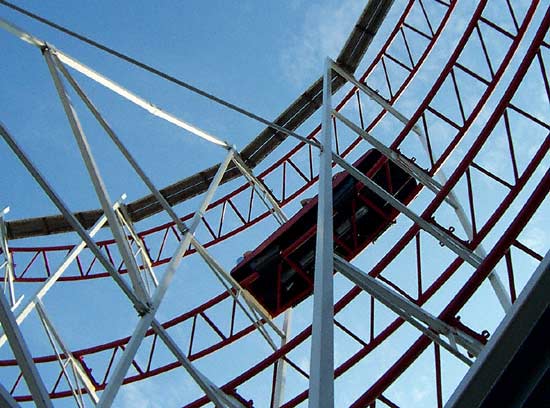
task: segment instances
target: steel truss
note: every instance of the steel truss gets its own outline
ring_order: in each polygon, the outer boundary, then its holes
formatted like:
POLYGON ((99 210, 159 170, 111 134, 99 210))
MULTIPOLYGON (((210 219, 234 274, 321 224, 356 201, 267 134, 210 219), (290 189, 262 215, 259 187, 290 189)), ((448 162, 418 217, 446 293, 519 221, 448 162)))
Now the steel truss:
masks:
MULTIPOLYGON (((479 2, 462 36, 415 112, 407 117, 393 107, 421 67, 454 11, 456 4, 435 1, 445 12, 439 20, 431 21, 429 2, 416 0, 409 3, 381 51, 358 82, 378 91, 367 96, 378 99, 370 104, 361 99, 362 90, 353 88, 335 109, 332 130, 336 144, 336 160, 345 166, 355 147, 382 140, 370 138, 377 125, 394 116, 403 126, 385 146, 376 146, 391 159, 402 164, 432 193, 427 205, 416 208, 413 224, 391 246, 388 252, 377 257, 373 267, 358 276, 358 285, 334 303, 334 329, 356 342, 357 348, 338 363, 333 372, 337 387, 353 369, 399 332, 404 321, 421 325, 423 334, 388 367, 377 373, 376 381, 364 385, 364 392, 354 396, 352 406, 396 405, 392 384, 421 356, 432 360, 435 368, 434 391, 437 406, 442 406, 445 397, 442 382, 445 360, 441 347, 456 351, 453 342, 473 345, 469 351, 476 351, 483 337, 467 326, 474 322, 457 320, 457 315, 486 279, 497 270, 507 278, 504 296, 514 303, 517 296, 516 259, 542 260, 542 256, 519 236, 549 193, 550 176, 544 164, 550 145, 548 118, 539 118, 538 113, 515 102, 514 97, 535 74, 542 78, 543 90, 549 98, 547 68, 549 15, 537 0, 523 13, 514 13, 514 6, 507 2, 513 25, 505 27, 484 13, 488 1, 479 2), (380 311, 372 306, 365 315, 371 325, 368 335, 362 335, 353 322, 346 322, 342 313, 352 301, 366 300, 372 304, 388 297, 387 305, 396 305, 397 319, 379 326, 380 311), (462 188, 466 192, 465 217, 471 227, 465 237, 435 221, 444 207, 457 209, 452 193, 462 188), (526 164, 520 165, 514 122, 521 120, 529 129, 547 132, 526 164), (507 178, 483 162, 482 151, 496 140, 505 140, 508 147, 507 167, 513 169, 513 178, 507 178), (452 259, 443 262, 436 278, 428 278, 428 267, 424 252, 432 237, 418 222, 424 220, 442 243, 448 246, 438 249, 452 259), (468 270, 468 277, 446 307, 436 310, 427 308, 426 303, 436 296, 449 280, 456 278, 458 270, 468 270), (416 269, 417 292, 402 286, 392 273, 393 261, 399 256, 407 257, 412 270, 416 269), (474 187, 480 177, 505 191, 491 209, 485 211, 478 202, 484 196, 474 187), (414 162, 406 145, 421 133, 428 151, 427 160, 414 162), (466 152, 459 154, 458 164, 444 180, 437 177, 462 140, 469 140, 466 152), (501 38, 506 47, 500 58, 487 51, 487 39, 491 36, 501 38), (487 69, 469 65, 462 51, 474 42, 482 44, 469 57, 486 63, 487 69), (444 86, 454 91, 445 95, 456 103, 458 114, 449 113, 438 98, 444 86), (490 99, 495 102, 489 120, 479 129, 473 125, 490 99), (418 20, 407 18, 414 8, 425 11, 428 31, 415 25, 418 20), (494 93, 507 71, 512 74, 502 94, 494 93), (479 94, 461 84, 465 78, 483 89, 479 94), (522 202, 521 209, 508 221, 511 204, 522 202), (339 122, 356 133, 350 142, 344 139, 345 133, 339 122), (425 39, 425 44, 415 44, 406 38, 412 33, 425 39), (357 106, 356 118, 344 113, 346 104, 357 106), (442 147, 439 140, 443 133, 450 135, 442 147), (491 234, 499 234, 495 244, 489 244, 491 234), (524 50, 518 49, 523 40, 530 45, 524 50), (401 52, 396 52, 396 39, 400 39, 401 52), (489 249, 485 252, 478 250, 485 242, 489 249), (534 36, 525 37, 530 26, 534 36), (448 342, 439 338, 451 333, 448 342), (517 65, 510 63, 516 54, 517 65)), ((232 193, 212 203, 203 214, 201 224, 212 238, 187 252, 199 251, 239 233, 297 197, 317 180, 313 165, 316 155, 311 144, 301 144, 259 176, 252 178, 232 193), (265 200, 270 204, 267 212, 251 212, 253 201, 270 192, 265 200), (214 218, 230 211, 239 222, 228 228, 227 217, 214 218), (220 219, 219 225, 213 225, 209 219, 220 219)), ((185 322, 209 321, 219 340, 200 349, 194 349, 194 339, 202 333, 193 332, 186 358, 155 366, 153 362, 154 344, 146 367, 126 377, 124 381, 136 381, 171 369, 219 350, 264 326, 253 323, 224 332, 208 319, 208 313, 219 305, 226 304, 228 320, 232 322, 231 311, 238 307, 238 289, 234 288, 164 324, 164 331, 145 330, 144 334, 155 340, 169 329, 185 322)), ((306 327, 260 362, 219 388, 225 392, 216 394, 222 398, 284 359, 287 363, 288 375, 306 378, 311 374, 292 362, 291 353, 311 337, 312 327, 306 327)), ((77 248, 69 245, 55 248, 18 248, 10 245, 9 252, 15 260, 14 282, 48 281, 53 274, 48 261, 49 254, 65 252, 77 248)), ((148 250, 148 256, 135 262, 141 271, 150 259, 151 268, 170 262, 167 241, 180 239, 186 230, 179 225, 192 219, 193 213, 148 231, 134 232, 148 250)), ((78 252, 73 257, 73 269, 58 275, 57 281, 109 277, 109 269, 94 261, 116 244, 115 240, 99 243, 90 264, 79 263, 78 252)), ((72 355, 86 368, 86 359, 96 355, 113 356, 127 347, 129 338, 91 348, 72 351, 72 355)), ((98 392, 106 388, 112 375, 112 366, 94 370, 90 378, 98 392)), ((296 406, 308 397, 308 390, 288 396, 282 406, 296 406)), ((47 391, 53 397, 73 395, 71 390, 57 388, 57 383, 47 391)), ((35 358, 36 366, 57 363, 56 355, 35 358)), ((15 392, 21 374, 9 391, 20 401, 29 400, 32 396, 15 392)), ((205 397, 192 402, 187 406, 204 406, 210 399, 205 397)), ((220 273, 216 276, 227 278, 227 271, 217 270, 215 260, 208 264, 220 273)), ((126 272, 125 268, 111 268, 118 276, 126 272)), ((0 361, 0 365, 15 366, 17 361, 0 361)), ((129 222, 123 235, 133 236, 129 222)), ((308 137, 317 139, 319 127, 308 137)), ((56 68, 64 75, 62 65, 56 68)), ((132 245, 140 246, 134 237, 132 245)))

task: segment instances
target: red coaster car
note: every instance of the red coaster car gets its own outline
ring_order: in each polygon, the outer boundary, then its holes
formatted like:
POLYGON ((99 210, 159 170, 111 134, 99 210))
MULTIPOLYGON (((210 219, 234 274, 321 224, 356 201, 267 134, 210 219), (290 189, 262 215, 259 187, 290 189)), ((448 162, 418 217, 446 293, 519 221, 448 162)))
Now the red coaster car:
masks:
MULTIPOLYGON (((232 276, 257 299, 260 304, 274 317, 302 301, 312 293, 315 256, 318 199, 315 197, 307 201, 303 208, 254 250, 247 253, 231 272, 232 276)), ((346 172, 342 172, 333 177, 333 212, 335 253, 347 260, 351 260, 390 226, 399 213, 383 200, 346 172)), ((371 149, 353 164, 360 171, 368 176, 403 203, 407 204, 414 196, 417 184, 411 176, 383 156, 377 150, 371 149)))

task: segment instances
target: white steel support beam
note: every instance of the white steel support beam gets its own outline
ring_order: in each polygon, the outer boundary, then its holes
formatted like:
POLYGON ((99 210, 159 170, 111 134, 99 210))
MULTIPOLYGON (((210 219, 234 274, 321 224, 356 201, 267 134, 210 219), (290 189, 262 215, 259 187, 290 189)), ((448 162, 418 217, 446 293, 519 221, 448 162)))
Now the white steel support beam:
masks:
POLYGON ((266 340, 273 350, 277 349, 276 345, 262 325, 261 320, 265 321, 281 338, 284 337, 284 333, 274 324, 269 314, 256 300, 248 291, 241 287, 239 283, 231 277, 231 275, 222 267, 217 262, 194 237, 191 242, 199 254, 214 273, 214 274, 220 281, 227 291, 234 299, 245 315, 251 321, 266 340), (239 293, 247 305, 248 309, 243 305, 239 298, 239 293))
POLYGON ((9 212, 9 207, 5 207, 0 213, 0 249, 1 249, 5 259, 3 266, 5 268, 4 287, 4 293, 8 293, 12 309, 14 309, 22 299, 16 300, 14 284, 14 272, 12 255, 9 249, 7 235, 7 231, 4 219, 4 215, 9 212))
POLYGON ((53 406, 49 398, 48 393, 44 384, 32 359, 32 357, 9 305, 3 293, 0 292, 0 322, 7 336, 9 343, 26 383, 33 398, 35 405, 39 408, 52 408, 53 406))
MULTIPOLYGON (((369 143, 376 149, 399 167, 412 176, 419 182, 432 191, 437 194, 442 188, 441 184, 434 179, 422 169, 412 163, 401 154, 393 150, 386 146, 376 138, 362 129, 343 115, 335 110, 332 111, 333 115, 353 131, 369 143)), ((445 200, 455 211, 458 207, 458 204, 446 197, 445 200)))
POLYGON ((75 399, 80 405, 84 406, 80 384, 81 382, 95 406, 99 400, 94 384, 90 379, 78 360, 73 355, 65 344, 46 312, 42 302, 38 301, 36 305, 36 309, 53 349, 56 354, 63 373, 65 375, 67 382, 71 388, 75 399), (74 387, 66 369, 66 364, 63 360, 70 364, 75 382, 74 387))
MULTIPOLYGON (((58 59, 56 55, 52 55, 53 62, 85 104, 132 167, 174 222, 183 235, 187 234, 188 229, 178 216, 165 198, 148 177, 128 150, 77 82, 58 59)), ((239 155, 235 148, 230 148, 233 152, 233 162, 257 190, 261 192, 260 196, 268 209, 273 212, 280 224, 285 222, 287 218, 268 188, 260 181, 246 165, 239 155)), ((243 298, 252 310, 256 308, 262 312, 262 308, 251 295, 247 296, 247 292, 240 288, 243 298)), ((267 312, 263 311, 260 316, 271 325, 273 324, 267 312)), ((200 254, 201 252, 198 247, 199 243, 193 240, 193 244, 197 249, 200 254)), ((127 224, 131 229, 130 220, 126 217, 127 224)), ((273 326, 276 332, 280 331, 277 326, 273 326)), ((290 315, 292 311, 287 311, 285 315, 290 315)), ((202 252, 207 253, 206 249, 202 248, 202 252)), ((155 287, 159 284, 155 282, 155 287)), ((232 278, 226 273, 231 280, 232 278)), ((221 279, 219 275, 216 276, 221 279)), ((205 256, 202 257, 206 260, 205 256)))
POLYGON ((220 166, 211 183, 199 208, 195 213, 191 222, 190 227, 176 250, 169 263, 159 285, 156 289, 151 301, 151 308, 142 316, 135 329, 118 364, 110 378, 106 387, 102 394, 98 405, 101 407, 107 407, 111 406, 118 391, 144 337, 146 332, 153 322, 155 314, 159 307, 180 263, 183 256, 189 247, 192 237, 202 218, 206 209, 212 198, 223 176, 227 167, 233 156, 233 152, 229 151, 225 159, 220 166))
MULTIPOLYGON (((129 236, 128 240, 131 239, 137 247, 136 253, 132 253, 135 259, 138 255, 141 259, 141 267, 138 266, 138 270, 143 270, 144 276, 142 278, 144 286, 147 291, 148 296, 151 296, 153 290, 150 288, 149 279, 156 288, 158 285, 158 280, 154 271, 152 262, 147 251, 144 241, 141 238, 136 231, 128 215, 125 207, 121 206, 116 212, 121 225, 128 231, 129 236)), ((133 246, 128 242, 131 248, 133 246)))
POLYGON ((236 150, 233 161, 237 167, 253 187, 258 193, 261 199, 267 208, 282 226, 288 219, 280 207, 277 201, 271 192, 263 182, 255 176, 250 168, 244 162, 236 150))
MULTIPOLYGON (((42 285, 26 303, 25 306, 15 309, 14 312, 18 324, 20 325, 35 307, 38 301, 42 299, 60 277, 87 245, 83 240, 78 245, 73 248, 66 256, 62 263, 57 269, 42 285)), ((103 214, 89 231, 89 236, 92 237, 103 227, 107 220, 107 218, 103 214)), ((0 348, 4 344, 7 339, 1 328, 0 331, 0 348)), ((116 211, 120 204, 118 200, 113 207, 116 211)))
POLYGON ((91 79, 152 114, 207 141, 225 148, 229 148, 229 144, 202 130, 163 110, 152 103, 142 98, 101 74, 88 67, 65 53, 48 44, 44 41, 35 37, 3 19, 0 18, 0 27, 11 33, 22 40, 37 47, 42 49, 46 47, 53 53, 57 55, 62 62, 91 79))
MULTIPOLYGON (((275 378, 274 396, 271 408, 280 408, 284 401, 284 394, 286 379, 286 373, 287 365, 284 358, 280 358, 277 363, 275 378)), ((283 330, 284 336, 281 340, 281 348, 286 344, 288 339, 290 336, 290 331, 292 315, 291 310, 293 309, 289 309, 285 312, 284 317, 283 330)))
POLYGON ((389 288, 339 256, 335 256, 335 269, 341 273, 347 278, 393 311, 457 357, 468 365, 472 364, 471 360, 465 356, 456 348, 456 344, 461 346, 474 356, 477 356, 481 351, 483 347, 482 343, 462 331, 447 324, 399 294, 389 288), (439 335, 447 336, 450 342, 445 342, 439 335))
POLYGON ((381 187, 368 177, 362 173, 340 156, 333 152, 334 161, 359 181, 393 207, 413 221, 421 228, 430 234, 468 263, 474 267, 478 267, 482 260, 479 256, 449 235, 443 230, 427 221, 418 215, 381 187))
POLYGON ((124 145, 120 139, 74 78, 70 74, 64 66, 58 59, 56 55, 52 55, 52 59, 56 66, 76 92, 105 131, 110 138, 120 151, 131 166, 151 192, 159 202, 163 208, 177 225, 179 230, 183 234, 187 231, 187 227, 182 222, 166 199, 139 165, 128 149, 124 145))
MULTIPOLYGON (((109 261, 73 214, 21 149, 7 130, 4 125, 0 123, 0 134, 28 171, 37 182, 66 219, 71 226, 85 243, 117 284, 130 300, 140 315, 145 315, 149 308, 141 302, 109 261)), ((185 361, 185 356, 178 349, 173 347, 174 343, 171 341, 172 344, 166 344, 170 350, 180 362, 185 361)), ((154 318, 151 325, 157 333, 165 332, 161 324, 154 318)), ((230 154, 225 161, 225 169, 230 160, 230 154)), ((170 337, 165 333, 161 336, 165 340, 170 337)), ((221 174, 217 179, 217 184, 221 179, 221 174)), ((220 403, 218 406, 231 406, 220 403)), ((208 390, 204 390, 206 394, 208 390)))
POLYGON ((48 49, 44 49, 43 53, 51 75, 68 119, 73 133, 102 208, 107 219, 114 238, 131 280, 135 293, 143 302, 147 303, 149 297, 144 287, 135 258, 133 257, 125 235, 112 208, 112 204, 106 188, 92 154, 91 150, 77 115, 73 107, 48 49))
POLYGON ((330 59, 326 58, 323 76, 322 139, 322 149, 320 154, 318 208, 313 303, 312 338, 310 362, 309 398, 308 407, 313 408, 330 408, 334 406, 334 334, 333 321, 334 317, 333 304, 333 252, 334 248, 333 241, 332 161, 331 80, 330 59))
MULTIPOLYGON (((367 95, 404 124, 408 124, 409 120, 373 89, 357 80, 355 77, 344 70, 331 60, 332 67, 337 73, 350 82, 367 95)), ((472 225, 455 193, 451 190, 445 199, 453 206, 460 223, 469 240, 473 240, 473 230, 472 225)), ((501 305, 505 312, 511 308, 511 300, 503 284, 495 270, 493 270, 488 278, 493 289, 501 305)), ((429 151, 427 138, 422 128, 415 124, 412 129, 417 135, 427 155, 429 155, 429 151)), ((483 246, 481 245, 473 251, 483 259, 487 254, 483 246)), ((445 184, 447 180, 444 172, 441 170, 436 174, 440 181, 439 184, 445 184)), ((336 116, 340 118, 343 116, 338 113, 336 116)), ((435 192, 429 185, 424 184, 435 192)), ((364 134, 360 135, 365 138, 364 134)))
POLYGON ((20 406, 10 393, 8 392, 4 386, 0 383, 0 406, 8 408, 20 408, 20 406))

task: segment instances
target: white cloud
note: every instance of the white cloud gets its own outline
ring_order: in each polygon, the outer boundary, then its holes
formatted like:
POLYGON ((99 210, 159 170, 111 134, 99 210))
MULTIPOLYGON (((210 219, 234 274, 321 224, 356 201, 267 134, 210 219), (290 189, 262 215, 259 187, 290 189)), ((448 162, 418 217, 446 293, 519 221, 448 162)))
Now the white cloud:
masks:
MULTIPOLYGON (((322 74, 322 69, 325 57, 329 56, 334 59, 338 55, 363 8, 365 2, 357 0, 344 0, 342 1, 327 1, 304 4, 305 9, 302 27, 289 38, 289 46, 280 54, 280 62, 284 74, 291 84, 298 86, 302 86, 311 82, 322 74)), ((302 4, 293 2, 293 8, 299 8, 302 4)))

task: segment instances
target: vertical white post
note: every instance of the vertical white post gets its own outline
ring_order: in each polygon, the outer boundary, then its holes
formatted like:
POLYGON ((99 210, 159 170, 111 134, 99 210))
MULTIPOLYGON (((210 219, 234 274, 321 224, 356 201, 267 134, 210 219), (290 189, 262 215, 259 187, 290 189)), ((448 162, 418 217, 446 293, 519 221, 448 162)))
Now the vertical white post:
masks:
POLYGON ((4 255, 5 261, 5 271, 4 292, 8 292, 11 305, 12 308, 14 308, 16 304, 14 285, 14 279, 13 262, 10 250, 9 251, 7 236, 7 231, 4 220, 4 215, 9 212, 9 207, 5 207, 0 213, 0 247, 4 255))
MULTIPOLYGON (((284 400, 284 391, 286 379, 286 368, 287 364, 282 356, 277 363, 277 369, 275 379, 275 384, 274 397, 273 401, 272 408, 279 408, 282 404, 284 400)), ((284 336, 281 340, 281 348, 285 345, 290 335, 290 328, 292 316, 292 309, 288 309, 284 315, 283 330, 284 336)))
POLYGON ((326 59, 324 72, 323 89, 322 149, 320 155, 318 209, 315 264, 312 339, 310 365, 309 408, 332 408, 334 404, 334 343, 333 320, 333 265, 332 172, 332 134, 331 111, 331 80, 332 74, 330 59, 326 59))

